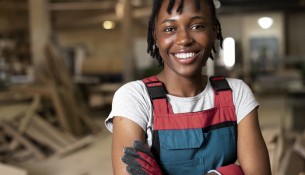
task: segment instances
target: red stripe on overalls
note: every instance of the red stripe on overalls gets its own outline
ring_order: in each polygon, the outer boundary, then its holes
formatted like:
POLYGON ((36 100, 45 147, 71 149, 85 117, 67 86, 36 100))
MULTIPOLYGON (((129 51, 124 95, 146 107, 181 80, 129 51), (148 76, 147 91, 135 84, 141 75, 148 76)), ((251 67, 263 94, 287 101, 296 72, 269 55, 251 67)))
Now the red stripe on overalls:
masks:
MULTIPOLYGON (((173 130, 188 129, 203 128, 217 124, 221 123, 226 122, 236 121, 236 117, 234 104, 232 100, 232 90, 227 90, 229 91, 224 91, 214 92, 214 108, 207 110, 197 112, 183 113, 174 114, 170 105, 166 98, 151 100, 153 101, 154 123, 154 130, 173 130)), ((142 80, 146 83, 153 81, 159 81, 155 76, 142 80)))

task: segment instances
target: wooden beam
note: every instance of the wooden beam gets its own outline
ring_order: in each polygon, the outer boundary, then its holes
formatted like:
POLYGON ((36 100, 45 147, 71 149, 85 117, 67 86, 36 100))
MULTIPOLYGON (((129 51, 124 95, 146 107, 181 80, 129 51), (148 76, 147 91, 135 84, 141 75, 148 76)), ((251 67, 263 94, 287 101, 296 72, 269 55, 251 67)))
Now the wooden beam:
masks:
POLYGON ((23 133, 27 128, 28 127, 31 120, 36 111, 39 106, 41 101, 40 100, 40 95, 38 94, 37 93, 34 97, 32 104, 30 105, 25 114, 25 115, 22 120, 18 128, 18 131, 21 133, 23 133))
POLYGON ((130 0, 124 0, 122 1, 123 9, 123 15, 121 20, 122 22, 122 34, 123 46, 124 50, 123 52, 124 54, 122 55, 124 62, 123 76, 124 82, 128 82, 133 80, 135 77, 135 63, 133 49, 134 51, 133 44, 133 38, 134 40, 133 33, 133 22, 134 22, 132 13, 133 9, 132 5, 130 0))
POLYGON ((36 75, 41 73, 41 66, 46 58, 45 55, 45 48, 51 36, 51 22, 50 13, 48 10, 48 0, 28 0, 29 10, 29 22, 30 36, 30 40, 31 56, 35 72, 36 75))

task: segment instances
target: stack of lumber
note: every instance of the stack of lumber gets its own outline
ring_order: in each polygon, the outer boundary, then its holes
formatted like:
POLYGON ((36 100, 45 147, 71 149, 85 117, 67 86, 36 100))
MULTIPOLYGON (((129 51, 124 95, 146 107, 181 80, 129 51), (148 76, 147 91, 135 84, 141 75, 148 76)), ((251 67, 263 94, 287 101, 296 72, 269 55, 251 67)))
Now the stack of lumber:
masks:
POLYGON ((45 64, 42 74, 39 74, 41 80, 50 90, 52 94, 53 98, 54 105, 58 111, 60 124, 62 129, 75 135, 81 135, 89 129, 92 133, 99 129, 95 125, 89 118, 88 113, 86 107, 76 86, 71 75, 66 66, 64 60, 61 56, 58 48, 53 44, 51 44, 47 47, 46 52, 47 58, 45 64))
POLYGON ((51 114, 52 109, 48 107, 45 100, 39 95, 35 95, 30 103, 14 104, 16 105, 10 104, 8 108, 6 104, 0 108, 1 112, 0 117, 0 162, 20 162, 30 160, 41 160, 49 156, 54 155, 62 156, 89 144, 93 141, 93 137, 90 133, 81 137, 77 137, 67 132, 65 132, 57 126, 52 113, 51 114))
POLYGON ((64 62, 55 46, 50 45, 47 49, 47 58, 43 68, 39 75, 41 82, 29 85, 24 85, 12 86, 0 97, 0 162, 17 162, 35 159, 40 160, 52 155, 56 155, 63 156, 90 144, 93 140, 93 135, 101 129, 92 120, 88 114, 85 105, 79 95, 76 87, 73 82, 70 74, 65 66, 64 62), (18 106, 19 108, 15 110, 7 107, 8 105, 13 106, 18 106), (5 112, 5 109, 10 110, 11 114, 5 112), (14 98, 12 97, 25 97, 23 98, 14 98), (1 110, 1 105, 4 106, 1 110))

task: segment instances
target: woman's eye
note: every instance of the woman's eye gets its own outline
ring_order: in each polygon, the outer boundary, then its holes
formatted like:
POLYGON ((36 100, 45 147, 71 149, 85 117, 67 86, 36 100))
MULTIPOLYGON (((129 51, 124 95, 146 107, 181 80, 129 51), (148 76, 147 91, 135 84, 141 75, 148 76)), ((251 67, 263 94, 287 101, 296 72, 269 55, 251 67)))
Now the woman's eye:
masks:
POLYGON ((201 30, 205 28, 205 26, 203 25, 195 25, 191 26, 191 29, 196 30, 201 30))
POLYGON ((173 27, 168 27, 164 29, 164 32, 171 32, 175 31, 175 28, 173 27))

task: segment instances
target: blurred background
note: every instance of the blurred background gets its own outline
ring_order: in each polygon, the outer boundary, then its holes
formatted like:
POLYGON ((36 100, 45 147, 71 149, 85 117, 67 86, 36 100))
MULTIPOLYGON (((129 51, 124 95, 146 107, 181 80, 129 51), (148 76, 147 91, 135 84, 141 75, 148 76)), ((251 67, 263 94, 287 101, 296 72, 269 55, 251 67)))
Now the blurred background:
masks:
MULTIPOLYGON (((0 0, 0 175, 111 175, 111 135, 104 126, 104 121, 110 112, 113 93, 124 83, 158 73, 160 69, 155 61, 146 52, 146 39, 148 19, 151 11, 152 1, 148 0, 0 0)), ((305 0, 214 0, 225 40, 223 49, 216 48, 215 61, 209 60, 203 72, 210 75, 223 75, 229 77, 243 79, 252 89, 260 104, 259 111, 260 125, 268 148, 273 175, 299 175, 305 172, 305 46, 305 0)))

